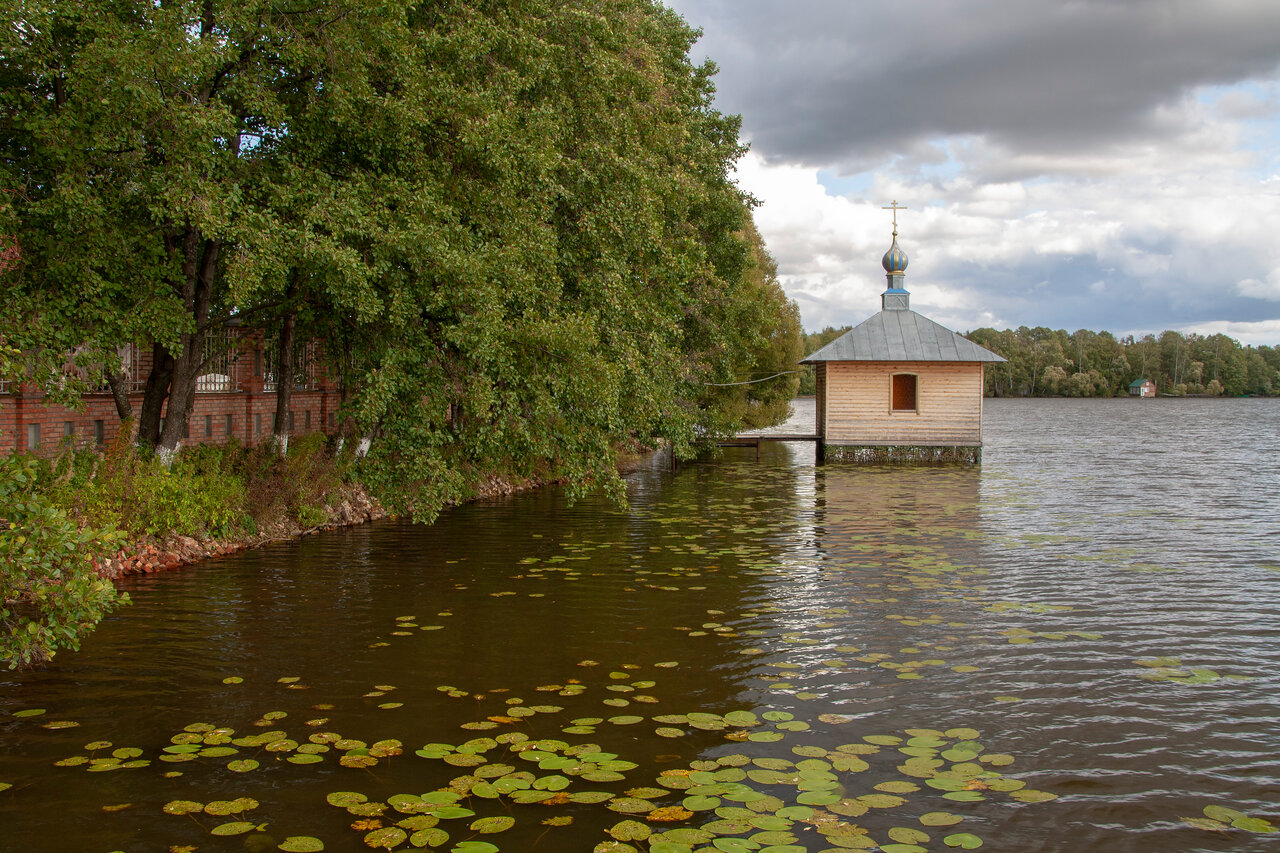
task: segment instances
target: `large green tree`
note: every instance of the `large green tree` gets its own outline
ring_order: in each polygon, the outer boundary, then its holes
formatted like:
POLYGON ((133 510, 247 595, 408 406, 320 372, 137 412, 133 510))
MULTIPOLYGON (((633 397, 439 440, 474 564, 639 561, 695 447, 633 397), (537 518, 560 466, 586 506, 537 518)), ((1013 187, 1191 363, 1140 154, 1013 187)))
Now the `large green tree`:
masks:
POLYGON ((352 435, 373 440, 365 474, 396 506, 429 515, 484 471, 550 476, 582 488, 621 489, 612 462, 619 444, 671 441, 684 457, 725 432, 782 415, 786 380, 743 391, 713 390, 779 367, 798 331, 794 308, 782 295, 730 170, 740 153, 739 122, 712 107, 714 68, 688 59, 696 32, 653 0, 442 0, 430 3, 177 2, 160 4, 82 0, 48 6, 20 1, 3 44, 5 180, 13 189, 23 264, 6 321, 27 320, 13 341, 28 351, 88 348, 107 363, 116 344, 134 339, 152 345, 155 361, 141 413, 141 436, 167 453, 180 441, 209 334, 230 319, 278 338, 284 350, 304 335, 323 341, 326 371, 342 378, 352 435))

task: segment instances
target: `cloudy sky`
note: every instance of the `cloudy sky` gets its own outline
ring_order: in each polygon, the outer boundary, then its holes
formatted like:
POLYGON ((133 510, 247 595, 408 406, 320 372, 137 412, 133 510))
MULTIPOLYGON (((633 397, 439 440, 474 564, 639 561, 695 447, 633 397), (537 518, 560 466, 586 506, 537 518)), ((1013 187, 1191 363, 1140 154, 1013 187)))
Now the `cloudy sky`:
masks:
POLYGON ((739 165, 739 183, 763 203, 755 216, 808 329, 856 323, 878 309, 884 278, 879 262, 891 239, 890 201, 909 206, 899 214, 900 243, 911 259, 905 280, 915 309, 957 330, 1027 325, 1133 333, 1171 329, 1230 335, 1246 343, 1280 345, 1280 4, 1270 0, 784 0, 665 0, 704 34, 693 55, 717 62, 718 108, 741 116, 752 151, 739 165))

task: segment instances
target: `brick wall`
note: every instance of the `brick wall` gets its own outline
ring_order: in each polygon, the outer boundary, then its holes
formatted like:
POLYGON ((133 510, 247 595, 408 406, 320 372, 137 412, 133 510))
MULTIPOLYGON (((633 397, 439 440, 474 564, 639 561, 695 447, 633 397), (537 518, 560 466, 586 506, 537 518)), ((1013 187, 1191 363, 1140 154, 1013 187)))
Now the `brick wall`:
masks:
MULTIPOLYGON (((209 383, 235 390, 197 391, 184 444, 223 444, 233 435, 245 444, 255 445, 271 436, 276 406, 276 395, 266 372, 270 367, 260 335, 248 334, 238 337, 224 367, 226 379, 209 383)), ((45 456, 55 455, 66 447, 86 448, 98 446, 116 436, 120 423, 111 393, 86 393, 82 411, 45 403, 44 395, 28 386, 0 394, 0 453, 30 452, 45 456)), ((312 389, 295 389, 291 395, 291 437, 315 433, 331 434, 336 431, 336 413, 341 397, 336 384, 318 376, 312 389)), ((140 387, 151 367, 150 348, 138 350, 134 359, 134 387, 140 387)), ((141 409, 142 392, 129 394, 135 416, 141 409)))
MULTIPOLYGON (((91 394, 84 397, 84 407, 81 411, 45 404, 41 394, 25 393, 0 396, 0 453, 29 452, 51 457, 72 444, 78 448, 94 447, 113 438, 120 426, 111 394, 91 394)), ((224 444, 232 434, 245 444, 256 445, 271 435, 276 406, 276 394, 269 393, 231 392, 223 393, 197 394, 188 424, 189 434, 183 444, 224 444)), ((319 432, 328 435, 336 431, 336 412, 341 395, 333 390, 311 391, 295 390, 291 398, 292 427, 288 431, 292 437, 319 432)), ((130 397, 135 413, 140 410, 142 394, 134 394, 130 397)))

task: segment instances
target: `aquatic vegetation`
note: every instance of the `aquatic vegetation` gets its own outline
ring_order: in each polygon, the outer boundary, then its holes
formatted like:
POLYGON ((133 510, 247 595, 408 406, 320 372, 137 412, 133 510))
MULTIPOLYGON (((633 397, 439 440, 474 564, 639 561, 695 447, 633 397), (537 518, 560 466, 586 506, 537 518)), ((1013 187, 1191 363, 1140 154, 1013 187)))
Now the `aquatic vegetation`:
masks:
POLYGON ((1260 817, 1252 817, 1241 811, 1217 804, 1211 804, 1203 808, 1204 817, 1181 817, 1183 822, 1196 828, 1214 832, 1225 833, 1234 828, 1252 833, 1267 834, 1280 832, 1280 829, 1268 820, 1260 817))
POLYGON ((1134 663, 1147 669, 1140 673, 1139 677, 1149 681, 1168 682, 1189 685, 1198 685, 1211 684, 1224 680, 1239 682, 1253 680, 1252 677, 1233 674, 1223 675, 1212 669, 1200 667, 1183 667, 1181 658, 1169 656, 1135 660, 1134 663))

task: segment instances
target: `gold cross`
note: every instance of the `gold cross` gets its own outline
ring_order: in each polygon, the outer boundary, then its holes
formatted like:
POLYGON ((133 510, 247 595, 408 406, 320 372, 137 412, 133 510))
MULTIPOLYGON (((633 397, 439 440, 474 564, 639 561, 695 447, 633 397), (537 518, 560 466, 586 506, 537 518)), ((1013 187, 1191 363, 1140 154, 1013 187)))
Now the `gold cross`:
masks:
POLYGON ((900 205, 894 200, 890 206, 882 206, 882 209, 889 209, 893 210, 893 227, 894 225, 893 235, 896 237, 898 233, 897 228, 896 214, 898 209, 908 209, 907 206, 900 205))

